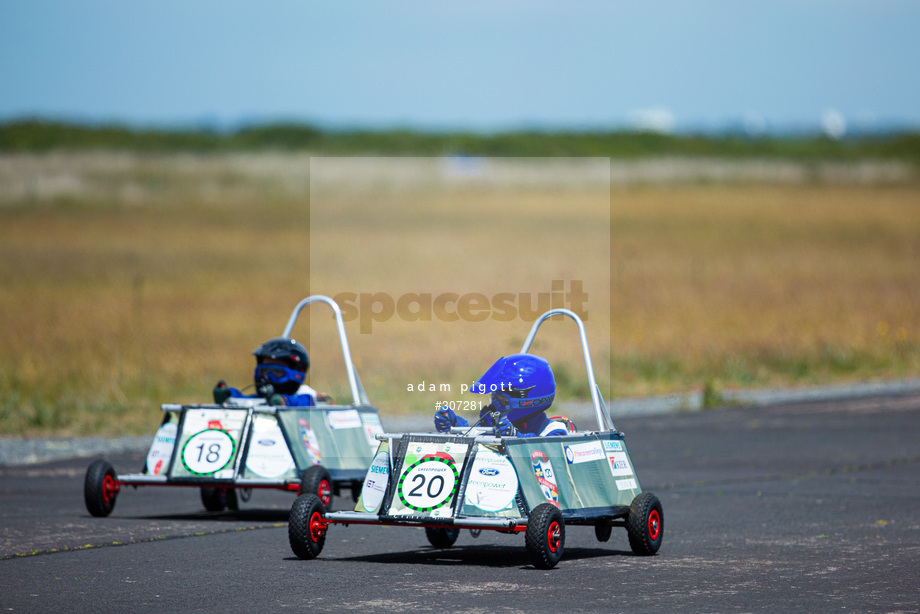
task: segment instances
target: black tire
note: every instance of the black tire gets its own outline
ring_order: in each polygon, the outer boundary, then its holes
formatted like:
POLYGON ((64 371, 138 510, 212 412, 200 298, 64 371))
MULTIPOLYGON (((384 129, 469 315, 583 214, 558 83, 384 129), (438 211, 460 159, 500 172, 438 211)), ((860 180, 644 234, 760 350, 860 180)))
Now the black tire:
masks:
POLYGON ((635 555, 648 556, 656 554, 662 543, 664 530, 663 511, 661 504, 657 497, 651 493, 642 493, 632 501, 626 525, 630 546, 635 555))
POLYGON ((117 475, 111 464, 104 460, 96 460, 88 467, 84 483, 84 497, 86 508, 93 517, 106 517, 111 513, 115 505, 120 487, 117 482, 117 475))
POLYGON ((551 569, 558 563, 563 554, 565 538, 565 524, 561 513, 558 508, 549 503, 545 503, 536 507, 530 514, 525 534, 525 540, 526 548, 532 564, 539 569, 551 569))
POLYGON ((455 543, 458 538, 460 533, 460 529, 442 528, 429 528, 425 529, 427 538, 431 545, 436 548, 443 549, 449 548, 455 543))
POLYGON ((234 511, 239 511, 239 500, 236 489, 226 489, 227 509, 234 511))
POLYGON ((352 497, 354 502, 357 503, 362 493, 363 486, 363 482, 359 481, 355 481, 351 483, 351 491, 352 497))
POLYGON ((207 511, 212 512, 220 512, 228 508, 228 490, 214 487, 202 487, 200 490, 201 501, 207 511))
POLYGON ((612 532, 612 525, 606 522, 602 521, 598 521, 594 526, 595 532, 596 537, 599 542, 606 542, 610 539, 612 532))
POLYGON ((295 501, 290 512, 289 521, 289 542, 294 555, 303 560, 310 560, 315 558, 322 552, 327 528, 323 519, 324 508, 319 498, 315 494, 307 493, 299 496, 295 501))
POLYGON ((329 511, 332 509, 333 496, 333 485, 332 480, 328 471, 320 465, 314 465, 303 472, 301 479, 300 494, 313 494, 317 496, 324 507, 324 510, 329 511))

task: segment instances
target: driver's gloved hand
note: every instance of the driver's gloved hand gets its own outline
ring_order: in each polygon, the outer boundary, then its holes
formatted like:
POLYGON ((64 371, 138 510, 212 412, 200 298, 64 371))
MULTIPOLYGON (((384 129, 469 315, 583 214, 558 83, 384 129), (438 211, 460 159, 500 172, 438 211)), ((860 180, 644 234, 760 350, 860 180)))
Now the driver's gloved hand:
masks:
POLYGON ((484 426, 492 426, 497 436, 514 436, 517 432, 515 428, 507 417, 501 415, 499 411, 492 403, 480 409, 480 424, 484 426))
POLYGON ((502 417, 494 428, 500 436, 506 437, 510 437, 515 436, 517 432, 515 428, 512 424, 507 417, 502 417))
POLYGON ((436 413, 434 417, 434 424, 436 429, 440 432, 449 432, 450 428, 456 426, 468 426, 468 422, 464 419, 460 417, 452 410, 446 406, 442 406, 436 413))
POLYGON ((268 399, 275 394, 274 389, 272 383, 266 380, 260 380, 256 382, 256 387, 257 395, 263 398, 268 399))
POLYGON ((224 380, 220 380, 214 388, 213 393, 214 402, 217 404, 223 404, 226 400, 230 398, 231 394, 230 390, 224 380))
POLYGON ((480 425, 485 426, 493 426, 496 417, 499 422, 503 418, 493 404, 488 404, 480 410, 480 425))
POLYGON ((285 398, 280 394, 273 394, 267 399, 269 405, 276 406, 285 406, 286 402, 285 398))

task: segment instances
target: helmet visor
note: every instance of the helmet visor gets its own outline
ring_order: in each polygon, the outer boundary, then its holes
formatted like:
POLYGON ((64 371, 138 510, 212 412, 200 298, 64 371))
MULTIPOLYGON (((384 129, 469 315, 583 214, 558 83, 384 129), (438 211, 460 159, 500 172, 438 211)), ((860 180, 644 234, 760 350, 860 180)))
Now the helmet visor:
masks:
POLYGON ((292 369, 283 365, 262 363, 256 366, 254 376, 255 381, 267 381, 275 385, 289 383, 294 383, 299 384, 303 382, 305 375, 303 372, 292 369))
POLYGON ((491 397, 492 403, 497 409, 502 410, 507 410, 510 405, 510 399, 507 394, 499 393, 492 393, 491 397))

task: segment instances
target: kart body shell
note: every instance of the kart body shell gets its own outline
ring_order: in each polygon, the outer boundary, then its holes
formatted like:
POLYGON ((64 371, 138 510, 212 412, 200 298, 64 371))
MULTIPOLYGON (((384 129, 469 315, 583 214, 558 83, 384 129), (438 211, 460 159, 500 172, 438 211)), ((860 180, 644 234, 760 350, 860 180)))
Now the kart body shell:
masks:
POLYGON ((368 524, 424 527, 433 547, 449 547, 463 528, 478 534, 482 529, 525 534, 526 548, 535 567, 552 568, 562 556, 566 525, 592 525, 599 541, 608 541, 613 527, 626 527, 632 549, 637 554, 656 554, 663 536, 663 511, 657 497, 641 489, 623 434, 615 429, 594 378, 584 326, 577 314, 561 308, 544 313, 534 324, 521 352, 527 352, 541 323, 554 315, 569 316, 578 325, 597 422, 597 430, 548 437, 500 437, 487 427, 454 427, 450 433, 411 433, 378 435, 379 445, 362 484, 360 496, 353 511, 328 512, 310 495, 301 495, 292 507, 289 532, 292 549, 300 558, 310 559, 320 554, 327 529, 334 524, 368 524))
POLYGON ((327 504, 346 487, 356 497, 379 442, 375 437, 383 432, 377 408, 371 405, 352 363, 340 308, 332 299, 317 294, 304 299, 296 306, 282 335, 288 338, 300 312, 308 304, 318 302, 327 304, 334 312, 353 401, 350 405, 337 405, 321 402, 314 406, 285 407, 268 405, 262 398, 230 398, 223 404, 162 404, 164 416, 140 473, 117 475, 105 460, 97 460, 88 469, 84 491, 87 508, 93 515, 104 516, 111 512, 116 497, 122 486, 165 486, 200 487, 203 505, 210 511, 234 508, 240 497, 247 501, 253 489, 280 489, 296 493, 312 492, 327 504))

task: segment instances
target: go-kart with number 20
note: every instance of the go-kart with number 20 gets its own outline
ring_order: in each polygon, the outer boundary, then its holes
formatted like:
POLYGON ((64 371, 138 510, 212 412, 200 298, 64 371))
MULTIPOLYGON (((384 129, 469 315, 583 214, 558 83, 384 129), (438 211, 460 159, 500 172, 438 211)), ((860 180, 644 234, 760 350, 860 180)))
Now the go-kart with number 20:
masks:
POLYGON ((477 535, 482 529, 524 534, 525 547, 532 565, 542 570, 554 567, 563 557, 567 528, 580 525, 593 527, 598 541, 609 541, 614 527, 625 528, 632 551, 638 555, 655 555, 663 542, 664 528, 663 506, 654 494, 642 491, 622 433, 615 429, 595 380, 583 321, 568 309, 553 309, 543 314, 533 325, 520 353, 527 353, 541 324, 552 316, 568 316, 577 324, 597 422, 597 431, 574 431, 562 436, 534 437, 501 436, 491 427, 454 427, 447 433, 383 434, 361 488, 360 496, 353 511, 329 512, 318 497, 309 493, 297 497, 290 513, 289 540, 293 551, 300 559, 313 559, 321 554, 327 532, 335 523, 423 527, 432 546, 446 549, 454 544, 463 528, 477 535))
POLYGON ((302 309, 310 303, 324 303, 333 310, 353 401, 352 405, 336 405, 319 400, 312 406, 275 406, 258 397, 230 397, 223 404, 163 405, 164 418, 151 446, 142 473, 118 475, 110 463, 103 459, 94 461, 86 471, 83 499, 92 516, 109 516, 123 487, 160 486, 197 487, 205 510, 213 512, 238 508, 239 501, 248 501, 254 489, 276 489, 314 495, 329 510, 335 495, 347 489, 356 501, 364 477, 378 444, 377 435, 383 432, 377 408, 371 405, 352 362, 340 307, 327 296, 315 295, 303 299, 294 309, 281 338, 288 339, 302 309))

